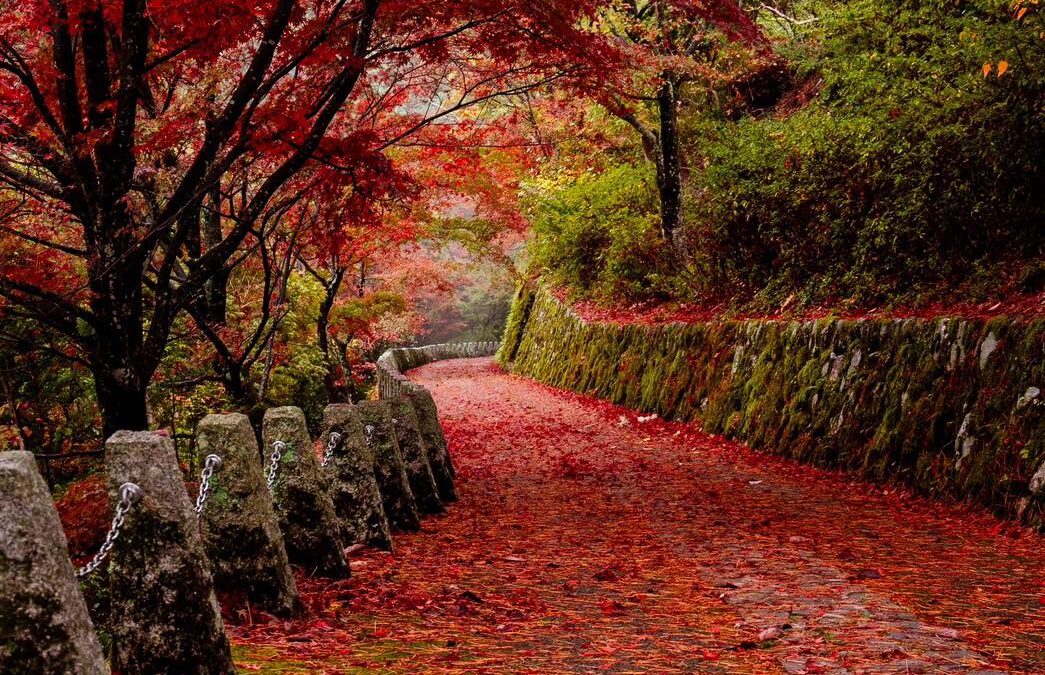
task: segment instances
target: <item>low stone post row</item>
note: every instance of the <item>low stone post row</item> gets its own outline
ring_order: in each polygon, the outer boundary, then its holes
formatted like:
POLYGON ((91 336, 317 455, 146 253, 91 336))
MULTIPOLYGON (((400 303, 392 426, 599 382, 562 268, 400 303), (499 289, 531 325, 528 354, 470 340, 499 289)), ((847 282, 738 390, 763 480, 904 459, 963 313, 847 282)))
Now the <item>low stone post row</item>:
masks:
POLYGON ((120 486, 129 482, 140 486, 141 501, 128 511, 117 545, 113 549, 109 571, 112 613, 112 667, 115 672, 131 675, 142 674, 226 675, 235 672, 213 584, 209 560, 205 553, 196 513, 187 493, 171 438, 156 433, 120 431, 106 441, 105 464, 111 502, 118 503, 120 486))
MULTIPOLYGON (((112 668, 123 674, 225 675, 235 673, 215 590, 231 600, 244 599, 275 615, 290 616, 300 611, 301 603, 289 564, 293 562, 321 575, 344 578, 349 575, 343 545, 361 543, 388 549, 392 544, 389 523, 407 531, 420 528, 420 514, 438 513, 454 498, 452 473, 430 395, 428 407, 408 398, 328 406, 324 416, 324 444, 328 454, 320 466, 300 408, 271 408, 264 417, 262 449, 246 415, 208 415, 197 427, 200 458, 218 455, 222 467, 208 479, 195 508, 188 496, 170 437, 156 432, 117 432, 106 443, 105 463, 110 500, 118 506, 109 562, 112 615, 112 668)), ((51 497, 30 453, 0 452, 0 606, 0 673, 64 673, 92 675, 109 672, 69 560, 66 541, 51 497)))
POLYGON ((249 598, 259 608, 279 616, 295 615, 300 609, 300 601, 272 498, 266 484, 255 433, 247 416, 240 414, 214 414, 205 417, 197 427, 197 449, 202 458, 214 453, 222 458, 222 469, 212 476, 209 497, 204 504, 200 520, 205 548, 213 569, 215 584, 220 593, 249 598))
POLYGON ((392 417, 395 436, 398 442, 409 482, 418 510, 423 515, 441 514, 445 511, 431 466, 425 443, 421 435, 418 417, 411 401, 404 397, 390 399, 388 403, 392 417))
POLYGON ((324 410, 324 448, 331 453, 328 463, 328 470, 332 479, 331 494, 343 541, 348 544, 364 544, 384 550, 391 550, 392 538, 374 468, 375 454, 368 441, 364 424, 358 410, 352 404, 331 404, 324 410))
POLYGON ((344 556, 338 521, 330 494, 329 479, 320 468, 302 410, 294 406, 268 409, 264 415, 263 428, 264 445, 269 453, 270 471, 275 471, 272 493, 290 561, 322 576, 337 578, 349 577, 349 568, 344 556), (277 442, 283 443, 282 449, 275 446, 277 442))
POLYGON ((368 434, 368 441, 374 452, 374 468, 386 515, 392 526, 405 531, 416 531, 420 529, 420 517, 396 435, 390 405, 385 401, 362 401, 356 405, 368 434))

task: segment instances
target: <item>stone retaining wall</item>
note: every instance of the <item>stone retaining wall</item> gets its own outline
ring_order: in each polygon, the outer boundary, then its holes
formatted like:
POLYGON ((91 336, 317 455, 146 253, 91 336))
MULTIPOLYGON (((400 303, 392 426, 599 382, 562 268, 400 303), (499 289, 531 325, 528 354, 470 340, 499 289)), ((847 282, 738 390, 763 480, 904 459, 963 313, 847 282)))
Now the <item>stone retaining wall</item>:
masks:
POLYGON ((517 296, 498 358, 516 372, 559 387, 579 391, 668 418, 702 421, 705 431, 739 439, 753 447, 822 466, 843 468, 871 478, 901 481, 925 492, 971 500, 1039 527, 1045 525, 1045 337, 1045 319, 880 319, 788 321, 760 320, 651 325, 623 325, 586 322, 544 290, 523 290, 517 296))
POLYGON ((474 357, 492 356, 497 352, 500 342, 480 342, 445 343, 420 347, 394 348, 383 353, 376 362, 378 391, 381 398, 392 398, 408 390, 420 388, 402 374, 407 370, 440 360, 474 357))

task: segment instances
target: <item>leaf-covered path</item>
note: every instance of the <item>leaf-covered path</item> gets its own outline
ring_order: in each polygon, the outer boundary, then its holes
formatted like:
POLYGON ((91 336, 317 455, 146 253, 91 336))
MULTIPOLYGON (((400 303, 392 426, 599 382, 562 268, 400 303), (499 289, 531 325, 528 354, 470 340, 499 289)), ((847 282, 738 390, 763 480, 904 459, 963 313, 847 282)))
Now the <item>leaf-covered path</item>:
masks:
POLYGON ((355 557, 353 579, 337 583, 303 581, 312 615, 291 623, 258 620, 233 628, 239 664, 246 672, 395 673, 932 673, 1045 672, 1045 538, 984 516, 753 452, 688 425, 642 419, 634 412, 504 374, 488 358, 438 362, 410 373, 434 392, 459 472, 461 500, 444 517, 427 520, 422 534, 398 536, 395 555, 368 553, 355 557))

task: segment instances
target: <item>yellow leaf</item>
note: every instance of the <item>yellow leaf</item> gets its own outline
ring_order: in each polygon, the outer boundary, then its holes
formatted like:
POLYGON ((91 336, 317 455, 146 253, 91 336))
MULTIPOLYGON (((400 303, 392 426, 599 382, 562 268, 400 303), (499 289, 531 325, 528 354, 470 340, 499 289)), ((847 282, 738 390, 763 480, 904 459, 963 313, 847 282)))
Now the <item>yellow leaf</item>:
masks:
POLYGON ((1007 72, 1009 65, 1007 61, 999 61, 997 69, 998 77, 1002 76, 1007 72))
POLYGON ((984 64, 982 69, 983 77, 985 78, 991 73, 992 69, 992 64, 989 62, 984 64))

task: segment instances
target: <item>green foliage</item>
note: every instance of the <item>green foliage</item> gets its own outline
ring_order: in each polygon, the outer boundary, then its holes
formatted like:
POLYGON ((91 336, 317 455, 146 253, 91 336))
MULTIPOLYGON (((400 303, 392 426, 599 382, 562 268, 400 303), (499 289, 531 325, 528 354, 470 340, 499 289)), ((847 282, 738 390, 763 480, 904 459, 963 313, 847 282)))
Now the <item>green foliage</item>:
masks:
MULTIPOLYGON (((94 402, 93 384, 90 373, 83 365, 63 355, 73 352, 65 340, 30 321, 9 316, 1 316, 0 322, 0 372, 0 439, 8 448, 24 444, 25 449, 37 452, 52 453, 74 450, 95 449, 99 441, 97 430, 99 420, 94 402), (38 346, 47 346, 49 349, 33 349, 38 346)), ((53 467, 59 477, 63 476, 66 465, 58 463, 53 467)))
POLYGON ((916 2, 862 0, 843 4, 819 5, 820 27, 798 64, 797 81, 808 90, 822 85, 812 104, 793 112, 786 101, 774 115, 733 121, 707 116, 690 122, 707 168, 691 175, 688 240, 704 293, 739 285, 771 302, 798 291, 807 299, 851 298, 858 301, 907 300, 978 274, 997 289, 1001 262, 1041 255, 1045 241, 1041 158, 1045 144, 1042 53, 1036 27, 1012 21, 1005 2, 916 2), (983 75, 983 63, 1008 62, 1005 75, 983 75))
POLYGON ((660 291, 659 262, 663 247, 658 233, 655 187, 651 168, 626 163, 606 170, 535 183, 528 188, 535 234, 531 263, 538 269, 546 269, 555 280, 583 291, 611 296, 644 294, 660 291))
POLYGON ((315 433, 320 429, 323 410, 328 402, 323 379, 326 372, 325 360, 321 351, 312 344, 296 345, 287 358, 273 368, 269 385, 266 391, 265 402, 267 407, 290 405, 297 406, 303 410, 310 429, 315 433))
MULTIPOLYGON (((567 140, 555 161, 566 177, 545 176, 532 193, 536 269, 588 296, 666 296, 687 300, 725 300, 754 309, 774 307, 793 295, 800 303, 912 304, 940 298, 980 299, 1037 284, 1033 264, 1045 253, 1045 194, 1041 156, 1045 155, 1045 57, 1040 38, 1045 14, 1035 10, 1017 22, 1011 4, 995 0, 853 0, 799 0, 783 6, 792 16, 817 18, 798 27, 764 17, 776 54, 788 64, 769 63, 710 93, 692 84, 685 88, 681 122, 685 174, 684 227, 680 241, 687 264, 675 264, 657 242, 655 189, 648 164, 633 154, 592 155, 590 149, 567 140)), ((588 124, 619 134, 612 123, 588 118, 588 124)))

